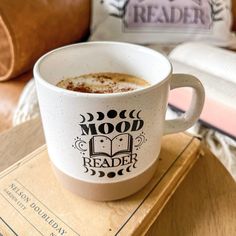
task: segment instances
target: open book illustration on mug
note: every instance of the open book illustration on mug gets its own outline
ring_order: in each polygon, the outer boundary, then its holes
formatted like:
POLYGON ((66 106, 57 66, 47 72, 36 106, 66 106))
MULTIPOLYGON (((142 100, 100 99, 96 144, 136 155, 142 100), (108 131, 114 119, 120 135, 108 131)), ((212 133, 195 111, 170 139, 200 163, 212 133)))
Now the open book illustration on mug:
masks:
POLYGON ((131 135, 126 133, 127 134, 122 134, 118 135, 112 139, 102 135, 94 136, 89 142, 90 151, 90 155, 91 157, 101 155, 112 157, 118 154, 127 153, 129 153, 128 154, 132 152, 133 138, 131 135))

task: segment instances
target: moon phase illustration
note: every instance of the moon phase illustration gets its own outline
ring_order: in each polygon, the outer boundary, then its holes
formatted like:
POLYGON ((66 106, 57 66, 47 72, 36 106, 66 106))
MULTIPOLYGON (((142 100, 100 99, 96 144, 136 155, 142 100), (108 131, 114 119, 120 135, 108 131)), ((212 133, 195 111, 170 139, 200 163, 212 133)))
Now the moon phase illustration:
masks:
POLYGON ((142 110, 138 111, 137 116, 138 119, 141 119, 139 115, 141 111, 142 110))
POLYGON ((84 173, 87 173, 88 172, 88 168, 84 166, 85 170, 86 169, 84 173))
POLYGON ((121 169, 117 172, 118 174, 119 175, 123 175, 123 169, 121 169))
POLYGON ((133 146, 138 147, 140 147, 144 142, 145 144, 146 139, 145 141, 145 136, 141 134, 139 136, 135 138, 136 144, 133 146))
POLYGON ((136 110, 132 110, 129 115, 131 119, 132 118, 136 118, 133 116, 133 114, 135 111, 136 110))
POLYGON ((80 114, 81 118, 82 116, 82 121, 79 123, 84 123, 86 119, 85 118, 84 116, 80 114))
POLYGON ((127 172, 131 172, 130 168, 131 166, 131 165, 127 167, 126 170, 127 172))
POLYGON ((127 117, 125 116, 126 110, 122 110, 119 115, 121 119, 125 119, 127 117))
POLYGON ((103 177, 105 174, 103 171, 99 171, 99 177, 103 177))
POLYGON ((77 141, 76 139, 75 146, 79 151, 83 152, 87 151, 86 146, 86 142, 80 139, 78 139, 77 141))
POLYGON ((97 120, 103 120, 105 116, 104 113, 100 112, 97 112, 98 116, 97 120))
POLYGON ((92 114, 91 113, 87 113, 89 116, 88 122, 92 121, 94 118, 92 114))
POLYGON ((97 172, 92 169, 90 169, 92 173, 91 172, 91 176, 95 175, 96 173, 97 172))
POLYGON ((109 172, 107 175, 108 178, 114 178, 116 175, 116 173, 114 172, 109 172))
POLYGON ((117 115, 117 111, 115 110, 109 110, 107 113, 108 118, 112 119, 116 117, 117 115))

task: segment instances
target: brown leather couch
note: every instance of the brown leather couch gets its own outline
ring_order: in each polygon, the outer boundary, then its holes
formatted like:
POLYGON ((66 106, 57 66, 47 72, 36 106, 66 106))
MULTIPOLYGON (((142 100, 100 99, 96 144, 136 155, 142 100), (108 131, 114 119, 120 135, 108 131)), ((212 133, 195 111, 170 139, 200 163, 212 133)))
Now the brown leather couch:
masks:
MULTIPOLYGON (((20 95, 25 85, 32 77, 32 73, 30 70, 29 72, 22 75, 14 79, 4 82, 0 82, 0 132, 4 131, 12 126, 12 117, 18 101, 20 95)), ((76 40, 78 41, 83 40, 86 36, 87 35, 89 30, 90 16, 90 11, 86 11, 86 19, 84 27, 82 29, 81 37, 76 40)), ((233 22, 233 30, 236 31, 236 0, 232 0, 233 4, 233 13, 234 17, 233 22)), ((81 4, 90 4, 88 0, 81 0, 81 4)))

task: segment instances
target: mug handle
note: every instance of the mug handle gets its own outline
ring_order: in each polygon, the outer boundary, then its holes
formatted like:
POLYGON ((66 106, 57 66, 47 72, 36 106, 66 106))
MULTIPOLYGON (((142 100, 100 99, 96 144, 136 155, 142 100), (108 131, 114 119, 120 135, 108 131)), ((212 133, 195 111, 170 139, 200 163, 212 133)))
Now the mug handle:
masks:
POLYGON ((189 87, 193 88, 193 92, 190 106, 188 110, 180 117, 175 119, 169 120, 165 120, 164 127, 164 135, 184 131, 191 127, 198 119, 199 118, 204 105, 205 95, 204 88, 201 82, 195 77, 191 75, 185 74, 173 74, 171 78, 170 86, 170 90, 182 87, 189 87))

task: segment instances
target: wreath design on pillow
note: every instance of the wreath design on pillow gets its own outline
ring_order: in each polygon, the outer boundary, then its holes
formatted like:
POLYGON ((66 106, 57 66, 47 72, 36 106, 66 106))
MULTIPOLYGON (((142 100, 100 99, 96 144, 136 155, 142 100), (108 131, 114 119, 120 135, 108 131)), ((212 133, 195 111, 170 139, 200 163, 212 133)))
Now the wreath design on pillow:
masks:
POLYGON ((224 8, 222 0, 210 0, 209 2, 211 10, 212 21, 214 22, 215 21, 223 21, 223 17, 222 14, 225 9, 226 8, 227 10, 227 7, 226 7, 224 8))

